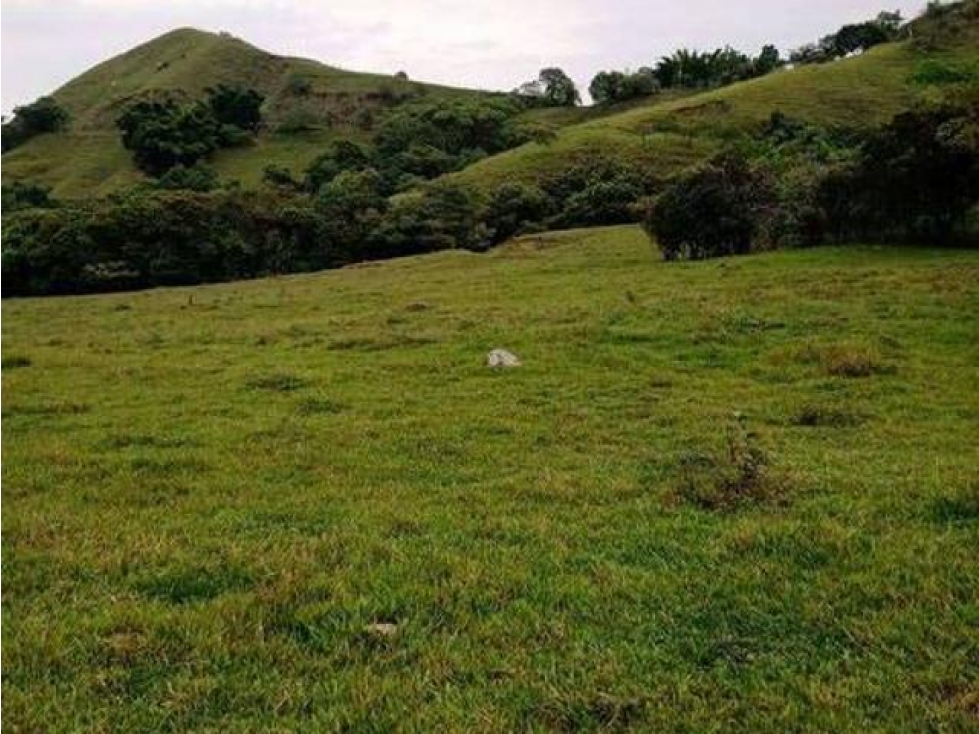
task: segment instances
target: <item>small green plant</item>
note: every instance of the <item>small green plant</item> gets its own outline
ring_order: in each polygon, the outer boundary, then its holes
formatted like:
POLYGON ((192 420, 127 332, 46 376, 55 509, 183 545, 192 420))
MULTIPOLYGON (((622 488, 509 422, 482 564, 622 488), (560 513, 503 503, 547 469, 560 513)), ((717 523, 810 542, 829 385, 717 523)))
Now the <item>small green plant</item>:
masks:
POLYGON ((302 415, 320 415, 335 414, 343 412, 346 408, 345 404, 335 400, 327 398, 309 398, 301 402, 298 407, 298 412, 302 415))
POLYGON ((856 378, 868 377, 884 371, 880 357, 876 350, 866 347, 857 345, 835 345, 825 350, 821 356, 822 366, 829 375, 837 377, 856 378))
POLYGON ((791 423, 796 426, 805 427, 826 427, 841 428, 854 426, 863 422, 863 417, 851 411, 817 403, 806 403, 792 416, 791 423))
POLYGON ((275 392, 290 392, 298 390, 306 386, 308 382, 300 377, 286 373, 275 373, 267 375, 255 377, 247 381, 246 386, 251 389, 272 391, 275 392))
POLYGON ((5 370, 10 369, 22 368, 31 366, 32 362, 31 359, 23 355, 11 355, 3 358, 1 363, 0 361, 0 368, 5 370))
POLYGON ((725 444, 722 450, 715 452, 688 452, 680 457, 678 494, 685 501, 707 510, 732 510, 747 504, 755 504, 779 500, 785 490, 784 481, 773 467, 770 455, 761 447, 758 434, 748 429, 746 415, 735 411, 726 429, 725 444))

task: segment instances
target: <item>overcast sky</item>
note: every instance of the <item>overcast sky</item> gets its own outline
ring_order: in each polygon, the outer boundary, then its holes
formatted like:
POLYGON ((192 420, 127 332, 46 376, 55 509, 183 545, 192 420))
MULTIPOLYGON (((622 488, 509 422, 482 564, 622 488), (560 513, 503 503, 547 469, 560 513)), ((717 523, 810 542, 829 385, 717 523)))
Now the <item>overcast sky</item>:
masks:
POLYGON ((920 9, 925 0, 641 0, 0 0, 2 35, 2 107, 4 112, 53 90, 96 63, 175 27, 190 26, 212 31, 226 31, 275 53, 306 56, 349 69, 390 73, 403 69, 414 79, 480 88, 511 89, 546 65, 560 65, 585 88, 594 72, 603 68, 639 67, 678 47, 711 48, 727 43, 752 53, 769 41, 786 50, 801 45, 846 23, 874 16, 880 9, 901 9, 907 17, 920 9))

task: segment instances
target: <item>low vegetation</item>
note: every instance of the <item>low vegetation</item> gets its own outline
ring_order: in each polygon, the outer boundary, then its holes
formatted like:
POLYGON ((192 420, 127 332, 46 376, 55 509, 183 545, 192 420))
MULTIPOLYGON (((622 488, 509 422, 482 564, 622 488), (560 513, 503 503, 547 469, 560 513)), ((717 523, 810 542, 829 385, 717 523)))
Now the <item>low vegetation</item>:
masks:
POLYGON ((13 731, 410 730, 864 731, 870 719, 882 730, 970 731, 975 720, 975 597, 979 527, 975 324, 963 315, 979 312, 977 253, 935 248, 828 247, 696 263, 661 263, 637 226, 533 235, 483 255, 454 251, 313 275, 89 297, 4 300, 3 439, 4 725, 13 731), (485 368, 486 353, 497 346, 513 350, 524 366, 506 372, 485 368), (873 356, 867 376, 837 374, 842 354, 873 356))

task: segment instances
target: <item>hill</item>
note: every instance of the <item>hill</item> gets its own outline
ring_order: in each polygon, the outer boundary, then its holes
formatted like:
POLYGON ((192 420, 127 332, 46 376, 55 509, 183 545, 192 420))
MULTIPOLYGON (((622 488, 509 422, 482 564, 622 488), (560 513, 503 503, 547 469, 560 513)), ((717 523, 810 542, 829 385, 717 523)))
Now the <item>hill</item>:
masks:
POLYGON ((914 82, 914 73, 929 63, 979 68, 979 5, 973 4, 954 15, 955 27, 934 29, 935 22, 924 19, 914 24, 918 39, 881 45, 862 55, 829 63, 782 69, 766 76, 680 99, 664 100, 565 127, 547 144, 531 143, 478 162, 453 178, 488 188, 513 179, 533 182, 585 159, 603 157, 648 165, 664 176, 704 159, 741 135, 756 133, 775 110, 810 125, 864 129, 880 125, 916 102, 934 96, 936 89, 914 82))
POLYGON ((975 724, 979 510, 975 323, 979 253, 915 248, 824 248, 699 263, 661 263, 637 227, 533 236, 485 255, 449 252, 317 274, 188 289, 3 302, 3 420, 4 724, 12 731, 606 731, 866 731, 969 731, 975 724), (725 509, 705 505, 694 481, 729 481, 728 437, 740 419, 760 451, 774 491, 725 509), (484 367, 486 353, 497 346, 515 350, 524 367, 500 373, 484 367))
POLYGON ((236 38, 192 29, 177 29, 96 66, 54 92, 53 97, 69 111, 72 119, 69 131, 42 136, 2 156, 4 180, 34 180, 54 186, 54 196, 70 197, 109 192, 140 179, 121 143, 115 120, 133 99, 166 94, 197 99, 208 88, 223 83, 254 88, 266 97, 263 109, 265 129, 252 146, 221 152, 215 157, 214 166, 222 176, 239 180, 246 186, 257 184, 266 165, 277 164, 300 172, 323 148, 324 143, 337 137, 367 138, 370 115, 407 99, 480 95, 484 92, 424 84, 396 77, 346 71, 310 60, 273 55, 236 38))

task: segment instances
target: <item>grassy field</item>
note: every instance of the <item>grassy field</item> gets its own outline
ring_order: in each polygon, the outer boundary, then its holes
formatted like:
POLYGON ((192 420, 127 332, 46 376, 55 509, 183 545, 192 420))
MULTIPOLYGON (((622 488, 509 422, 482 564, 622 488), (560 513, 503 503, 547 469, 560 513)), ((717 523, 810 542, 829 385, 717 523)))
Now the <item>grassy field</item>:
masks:
POLYGON ((979 253, 861 247, 788 252, 695 264, 663 264, 636 227, 531 237, 484 256, 453 252, 320 274, 189 289, 3 303, 3 724, 11 731, 813 731, 968 732, 979 727, 979 451, 974 440, 979 419, 979 253), (764 459, 767 490, 730 505, 702 501, 730 470, 726 435, 741 424, 764 459), (483 362, 493 347, 511 348, 524 362, 518 370, 492 371, 483 362))

